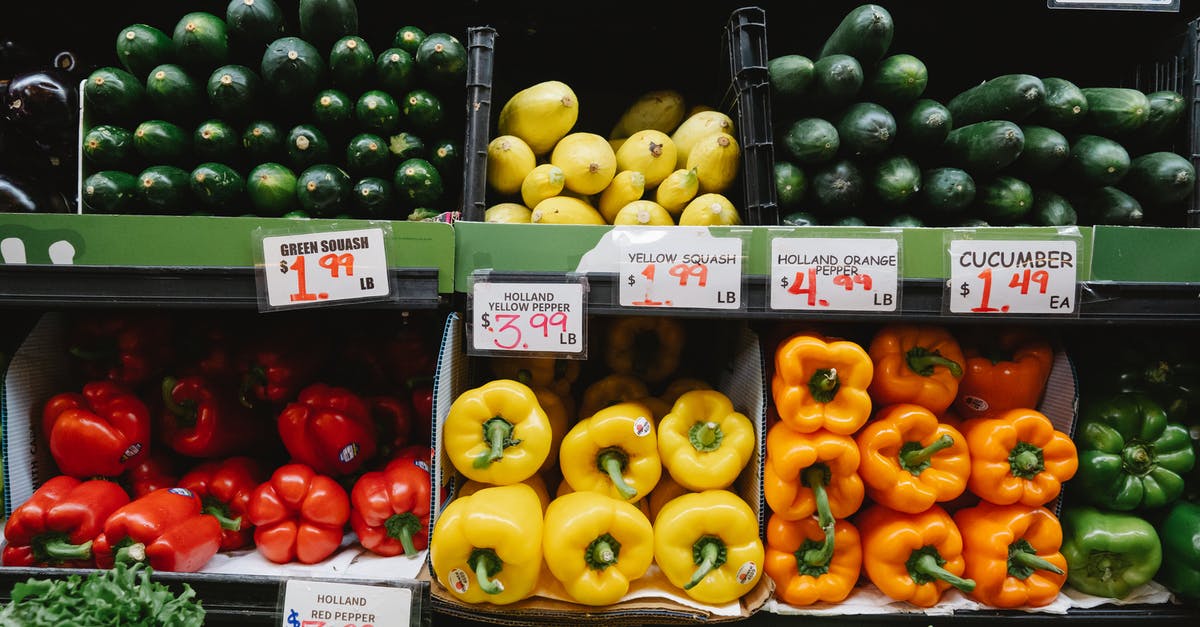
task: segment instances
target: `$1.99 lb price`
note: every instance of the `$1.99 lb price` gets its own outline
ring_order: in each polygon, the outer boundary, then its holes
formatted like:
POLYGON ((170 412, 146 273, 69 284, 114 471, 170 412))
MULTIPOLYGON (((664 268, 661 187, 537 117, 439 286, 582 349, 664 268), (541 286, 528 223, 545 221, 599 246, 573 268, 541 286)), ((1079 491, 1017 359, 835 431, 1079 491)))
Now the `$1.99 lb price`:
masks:
POLYGON ((742 240, 738 238, 699 237, 687 231, 687 227, 675 227, 669 232, 657 231, 660 237, 644 240, 632 239, 623 243, 620 250, 619 287, 620 305, 626 307, 737 309, 742 306, 742 240))
POLYGON ((581 354, 586 344, 584 337, 584 322, 583 287, 581 283, 534 284, 518 283, 496 283, 476 281, 473 288, 472 300, 474 315, 472 330, 472 352, 488 352, 505 351, 538 353, 543 352, 581 354))
POLYGON ((383 231, 378 228, 356 230, 267 237, 262 238, 264 265, 258 276, 264 280, 267 304, 272 307, 289 307, 324 304, 333 301, 388 297, 390 290, 383 231))
POLYGON ((950 279, 947 287, 949 310, 953 313, 988 314, 1072 314, 1076 312, 1077 244, 1072 240, 1032 241, 1001 241, 955 240, 950 243, 950 279))

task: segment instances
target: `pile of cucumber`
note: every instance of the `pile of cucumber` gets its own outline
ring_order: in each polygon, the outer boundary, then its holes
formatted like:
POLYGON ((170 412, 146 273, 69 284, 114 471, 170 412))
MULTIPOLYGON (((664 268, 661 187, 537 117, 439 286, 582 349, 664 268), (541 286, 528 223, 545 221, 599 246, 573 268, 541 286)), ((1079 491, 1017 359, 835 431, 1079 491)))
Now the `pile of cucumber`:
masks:
POLYGON ((783 223, 793 225, 849 225, 934 226, 1143 224, 1180 222, 1185 214, 1182 204, 1194 192, 1196 175, 1191 161, 1171 149, 1185 111, 1184 97, 1173 91, 1146 93, 1123 86, 1081 87, 1064 78, 1014 74, 993 77, 942 101, 927 96, 928 69, 916 56, 890 51, 894 30, 891 14, 881 6, 867 3, 849 11, 812 58, 796 53, 772 57, 768 63, 775 130, 775 183, 783 223))
POLYGON ((122 29, 115 40, 118 63, 95 70, 83 84, 85 134, 82 140, 84 176, 81 195, 87 213, 245 215, 271 217, 422 219, 455 209, 462 189, 462 110, 465 91, 466 49, 454 35, 407 26, 400 27, 392 40, 371 45, 358 34, 359 14, 354 0, 299 0, 299 33, 288 33, 283 9, 273 0, 230 0, 224 18, 201 10, 185 14, 169 33, 141 22, 122 29))

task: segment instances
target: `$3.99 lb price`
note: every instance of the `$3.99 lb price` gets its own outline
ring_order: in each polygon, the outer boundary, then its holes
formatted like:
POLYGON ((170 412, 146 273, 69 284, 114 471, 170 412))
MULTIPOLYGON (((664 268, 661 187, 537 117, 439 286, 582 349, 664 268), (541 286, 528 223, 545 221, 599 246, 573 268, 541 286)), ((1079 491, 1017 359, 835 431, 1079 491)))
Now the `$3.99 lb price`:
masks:
POLYGON ((950 243, 950 279, 947 286, 949 309, 952 313, 989 314, 1071 314, 1076 313, 1077 271, 1077 246, 1075 240, 1029 241, 1001 241, 955 240, 950 243))
POLYGON ((472 297, 473 313, 471 353, 483 353, 500 351, 513 352, 582 354, 585 348, 584 327, 583 285, 579 283, 546 284, 498 283, 476 281, 473 286, 472 297))

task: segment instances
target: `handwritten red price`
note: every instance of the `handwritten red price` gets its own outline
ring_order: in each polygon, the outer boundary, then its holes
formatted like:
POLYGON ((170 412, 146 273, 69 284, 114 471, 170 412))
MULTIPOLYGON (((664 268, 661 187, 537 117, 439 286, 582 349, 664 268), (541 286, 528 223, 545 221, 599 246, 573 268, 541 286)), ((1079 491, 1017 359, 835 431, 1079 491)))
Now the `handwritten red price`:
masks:
MULTIPOLYGON (((1009 288, 1017 290, 1022 295, 1027 295, 1031 293, 1032 284, 1037 284, 1037 289, 1034 293, 1046 295, 1049 285, 1050 274, 1045 270, 1037 270, 1026 269, 1013 273, 1008 284, 1009 288)), ((998 308, 990 305, 993 286, 993 272, 990 267, 980 272, 977 276, 983 283, 979 305, 971 308, 970 311, 978 313, 985 313, 996 312, 1007 313, 1010 309, 1010 305, 1004 305, 998 308)), ((964 283, 961 288, 961 295, 965 297, 971 293, 969 284, 964 283)))
MULTIPOLYGON (((818 285, 816 268, 809 268, 805 271, 796 272, 790 286, 786 277, 782 278, 781 285, 787 288, 787 293, 798 296, 802 295, 807 297, 807 305, 812 306, 830 307, 828 299, 818 299, 818 285)), ((834 286, 842 288, 848 292, 854 291, 857 285, 864 291, 872 291, 873 281, 869 274, 841 274, 833 277, 831 281, 834 286)))
MULTIPOLYGON (((286 268, 295 272, 297 287, 296 291, 289 295, 289 299, 293 302, 304 302, 328 299, 329 295, 325 292, 311 293, 307 291, 306 256, 298 256, 292 264, 286 268)), ((322 268, 329 270, 331 278, 336 278, 340 277, 340 273, 344 268, 346 277, 354 276, 354 255, 350 253, 339 254, 330 253, 318 258, 318 265, 322 268)))
POLYGON ((567 335, 569 318, 565 312, 556 312, 548 315, 543 313, 537 313, 530 316, 527 325, 522 324, 524 314, 495 314, 495 325, 493 325, 489 314, 483 313, 481 327, 489 331, 493 331, 497 336, 492 340, 494 345, 500 349, 511 350, 519 347, 528 348, 528 344, 525 340, 523 327, 527 326, 530 330, 540 330, 542 339, 550 339, 551 327, 557 327, 561 334, 567 335))

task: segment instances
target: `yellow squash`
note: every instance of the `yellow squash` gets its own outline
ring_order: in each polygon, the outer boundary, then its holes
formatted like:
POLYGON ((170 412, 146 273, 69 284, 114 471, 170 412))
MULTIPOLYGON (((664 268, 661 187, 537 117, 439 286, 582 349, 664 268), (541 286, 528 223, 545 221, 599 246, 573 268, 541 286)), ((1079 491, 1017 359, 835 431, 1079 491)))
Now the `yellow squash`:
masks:
POLYGON ((637 98, 621 115, 610 134, 610 138, 622 138, 629 137, 640 130, 650 129, 670 133, 681 123, 685 113, 685 104, 683 95, 678 91, 670 89, 648 91, 637 98))
POLYGON ((514 195, 518 193, 526 176, 537 166, 536 157, 528 144, 519 137, 511 135, 500 135, 489 142, 487 152, 487 183, 495 191, 504 195, 514 195))
POLYGON ((600 213, 588 203, 580 199, 568 196, 555 196, 541 201, 533 209, 531 216, 531 223, 550 224, 582 224, 605 225, 606 223, 600 213))
POLYGON ((538 156, 549 152, 557 142, 570 132, 578 119, 579 105, 576 95, 568 85, 560 81, 550 80, 533 85, 518 92, 505 103, 498 116, 498 131, 500 135, 514 135, 523 139, 538 156))
POLYGON ((565 176, 561 168, 552 164, 546 163, 536 166, 525 178, 520 189, 523 202, 528 207, 534 207, 542 200, 560 194, 564 188, 565 176))
POLYGON ((696 197, 684 209, 679 219, 679 226, 707 226, 740 225, 742 222, 738 211, 724 195, 717 193, 706 193, 696 197))
POLYGON ((484 221, 492 223, 529 223, 532 210, 522 204, 509 202, 496 204, 486 210, 484 216, 484 221))
POLYGON ((652 200, 637 200, 628 204, 618 212, 613 221, 613 225, 674 226, 675 222, 670 213, 662 206, 652 200))
POLYGON ((647 129, 636 132, 623 143, 615 155, 618 170, 636 170, 642 172, 645 177, 645 185, 647 189, 654 189, 676 169, 677 151, 674 143, 669 136, 661 131, 647 129))
POLYGON ((642 198, 645 191, 645 176, 638 170, 625 170, 617 173, 611 182, 601 193, 598 200, 598 208, 607 223, 612 224, 618 213, 625 205, 642 198))
POLYGON ((740 150, 736 139, 728 133, 718 133, 701 138, 691 150, 686 167, 690 169, 696 168, 699 181, 699 193, 722 193, 731 186, 737 175, 740 164, 740 150))
POLYGON ((679 216, 685 207, 696 195, 699 189, 699 179, 695 169, 678 169, 671 173, 658 187, 655 191, 655 201, 665 209, 673 216, 679 216))
POLYGON ((577 132, 564 137, 556 144, 550 157, 550 163, 562 169, 565 180, 565 188, 578 194, 591 195, 601 193, 609 184, 617 172, 617 160, 611 146, 605 138, 593 133, 577 132))
POLYGON ((707 136, 722 133, 734 135, 734 122, 727 114, 713 110, 706 110, 693 113, 681 123, 671 136, 676 145, 677 151, 677 168, 684 168, 693 147, 702 139, 707 136))

